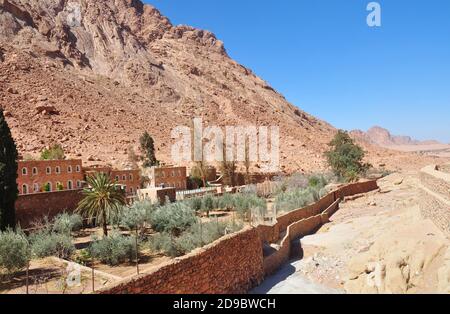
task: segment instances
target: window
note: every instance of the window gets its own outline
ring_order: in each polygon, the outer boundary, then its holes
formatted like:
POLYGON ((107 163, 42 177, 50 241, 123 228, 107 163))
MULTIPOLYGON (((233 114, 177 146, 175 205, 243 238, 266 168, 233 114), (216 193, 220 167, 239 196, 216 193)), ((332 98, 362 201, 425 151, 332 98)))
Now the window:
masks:
POLYGON ((134 188, 130 187, 130 193, 133 193, 133 189, 134 188))
POLYGON ((131 173, 129 176, 129 180, 132 181, 133 181, 133 176, 131 173))
POLYGON ((77 183, 77 187, 80 188, 82 187, 82 182, 78 180, 77 183))
POLYGON ((165 173, 163 170, 161 173, 161 177, 164 178, 165 178, 165 173))
POLYGON ((35 183, 34 186, 34 192, 36 193, 40 191, 40 189, 39 184, 35 183))
POLYGON ((117 176, 115 176, 115 180, 118 181, 120 180, 120 178, 117 174, 117 176))
POLYGON ((59 166, 58 165, 55 169, 55 173, 58 174, 62 173, 61 172, 61 170, 59 166))
POLYGON ((181 170, 178 170, 178 176, 181 177, 182 175, 181 170))
POLYGON ((175 177, 175 171, 173 169, 172 173, 172 177, 175 177))
POLYGON ((126 181, 126 175, 123 175, 122 178, 123 181, 126 181))
POLYGON ((72 166, 68 166, 67 168, 67 172, 70 173, 72 173, 73 169, 72 170, 72 166))
POLYGON ((22 175, 27 175, 27 168, 22 168, 22 175))
POLYGON ((46 174, 51 174, 51 167, 47 167, 46 170, 46 174))
POLYGON ((50 182, 47 183, 46 191, 48 192, 52 192, 52 183, 50 182))
POLYGON ((23 184, 22 187, 22 194, 28 194, 28 186, 25 184, 23 184))
POLYGON ((67 186, 69 190, 72 190, 73 188, 73 182, 70 180, 69 179, 67 186))
POLYGON ((32 170, 32 174, 35 175, 39 174, 38 173, 38 170, 35 166, 32 170))
POLYGON ((81 170, 81 168, 78 164, 76 167, 76 172, 80 172, 81 170))

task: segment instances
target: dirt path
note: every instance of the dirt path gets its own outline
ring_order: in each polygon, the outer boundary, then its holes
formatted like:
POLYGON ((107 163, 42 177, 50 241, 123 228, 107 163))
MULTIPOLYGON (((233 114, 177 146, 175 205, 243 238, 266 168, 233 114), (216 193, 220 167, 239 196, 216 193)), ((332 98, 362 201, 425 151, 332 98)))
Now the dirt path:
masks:
POLYGON ((262 284, 250 292, 252 294, 333 294, 342 293, 345 291, 330 288, 320 284, 311 281, 301 274, 299 261, 288 263, 273 275, 265 279, 262 284))
POLYGON ((287 265, 291 273, 283 270, 263 286, 268 285, 273 288, 266 290, 270 293, 327 293, 327 291, 341 291, 349 293, 450 293, 450 258, 449 239, 430 221, 422 218, 419 207, 420 193, 417 173, 411 172, 400 174, 394 174, 379 181, 381 192, 372 192, 360 198, 342 203, 340 209, 332 218, 331 223, 324 226, 315 234, 301 239, 305 257, 293 265, 287 265))

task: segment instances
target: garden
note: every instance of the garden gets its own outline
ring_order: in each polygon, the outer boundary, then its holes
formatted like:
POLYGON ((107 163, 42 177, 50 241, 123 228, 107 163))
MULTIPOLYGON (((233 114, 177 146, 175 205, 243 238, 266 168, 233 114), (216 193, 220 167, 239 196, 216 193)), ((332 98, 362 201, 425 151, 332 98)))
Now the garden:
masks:
MULTIPOLYGON (((80 204, 80 210, 73 214, 63 213, 51 220, 45 219, 35 223, 31 230, 7 230, 0 233, 0 293, 88 293, 122 279, 150 271, 162 264, 213 242, 228 234, 236 233, 247 225, 256 225, 265 221, 271 215, 270 211, 276 215, 300 208, 316 201, 328 192, 327 186, 332 179, 331 176, 318 175, 310 176, 296 174, 289 177, 280 177, 263 184, 245 186, 241 193, 199 197, 173 203, 155 204, 148 201, 137 201, 130 205, 119 202, 112 202, 98 211, 99 206, 92 206, 92 200, 99 200, 91 193, 101 191, 100 182, 91 182, 91 187, 80 204)), ((114 197, 114 192, 107 195, 114 197)))

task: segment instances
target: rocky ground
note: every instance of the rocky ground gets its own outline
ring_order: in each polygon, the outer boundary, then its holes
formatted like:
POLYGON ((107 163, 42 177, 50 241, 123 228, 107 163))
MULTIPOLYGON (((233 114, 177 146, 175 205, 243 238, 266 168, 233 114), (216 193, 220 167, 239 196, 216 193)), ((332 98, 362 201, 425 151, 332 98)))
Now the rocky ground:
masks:
POLYGON ((341 204, 341 208, 332 218, 332 222, 324 226, 315 234, 301 239, 305 255, 303 259, 291 265, 291 273, 285 276, 279 277, 279 281, 271 284, 271 288, 265 288, 265 292, 274 293, 334 292, 355 293, 450 293, 450 241, 430 220, 422 219, 418 205, 419 196, 417 172, 409 172, 401 174, 393 174, 379 181, 381 191, 373 192, 356 199, 347 201, 341 204))

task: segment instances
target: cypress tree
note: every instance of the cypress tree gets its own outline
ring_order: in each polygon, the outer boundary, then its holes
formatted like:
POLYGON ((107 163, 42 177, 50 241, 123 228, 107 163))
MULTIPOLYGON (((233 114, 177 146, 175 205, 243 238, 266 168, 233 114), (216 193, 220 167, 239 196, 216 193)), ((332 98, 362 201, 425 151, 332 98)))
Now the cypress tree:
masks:
POLYGON ((141 136, 140 141, 141 148, 145 155, 144 159, 144 163, 143 166, 146 167, 150 167, 158 165, 159 162, 157 160, 155 154, 154 140, 153 139, 148 133, 149 132, 146 132, 141 136))
POLYGON ((18 196, 17 179, 17 171, 18 167, 17 162, 18 155, 15 143, 13 139, 8 125, 5 119, 2 108, 0 108, 0 230, 4 230, 9 227, 14 228, 15 226, 15 202, 18 196))

